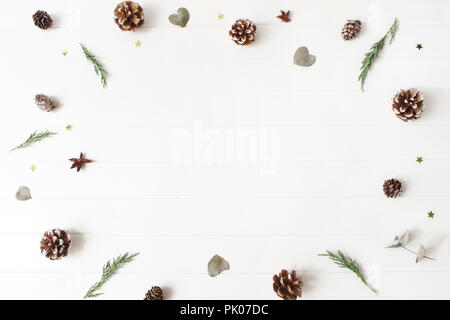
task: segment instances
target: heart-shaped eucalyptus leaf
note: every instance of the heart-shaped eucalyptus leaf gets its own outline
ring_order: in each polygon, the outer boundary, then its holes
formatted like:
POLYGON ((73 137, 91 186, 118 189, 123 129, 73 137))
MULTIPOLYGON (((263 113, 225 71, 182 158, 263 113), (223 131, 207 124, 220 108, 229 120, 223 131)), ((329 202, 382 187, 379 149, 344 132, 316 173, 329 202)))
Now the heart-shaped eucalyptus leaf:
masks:
POLYGON ((216 255, 209 261, 208 266, 208 272, 209 276, 214 277, 218 275, 222 272, 230 269, 229 263, 219 255, 216 255))
POLYGON ((301 47, 296 50, 296 51, 294 55, 294 64, 301 66, 310 66, 314 64, 316 60, 316 58, 314 55, 310 55, 308 49, 305 47, 301 47))
POLYGON ((29 188, 25 186, 20 186, 18 190, 15 195, 16 199, 20 201, 25 201, 31 199, 31 193, 29 188))
POLYGON ((189 21, 190 15, 187 9, 183 8, 179 8, 176 14, 171 14, 168 19, 172 24, 177 25, 181 27, 185 27, 189 21))

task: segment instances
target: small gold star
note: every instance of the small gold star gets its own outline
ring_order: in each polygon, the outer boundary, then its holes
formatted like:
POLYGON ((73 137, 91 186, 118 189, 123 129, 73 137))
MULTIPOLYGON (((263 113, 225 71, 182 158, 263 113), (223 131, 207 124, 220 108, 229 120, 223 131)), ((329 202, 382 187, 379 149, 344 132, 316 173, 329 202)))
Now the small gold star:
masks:
POLYGON ((434 216, 435 214, 431 211, 427 213, 429 218, 434 218, 434 216))
POLYGON ((419 51, 420 50, 423 48, 422 44, 417 44, 416 47, 419 51))
POLYGON ((423 158, 421 157, 417 157, 416 162, 418 162, 420 164, 423 160, 423 158))
POLYGON ((224 15, 220 13, 219 13, 217 17, 219 18, 217 19, 221 19, 220 20, 224 18, 224 15))
POLYGON ((70 124, 66 126, 66 129, 67 131, 71 131, 72 127, 70 124))
POLYGON ((63 56, 65 56, 69 53, 68 52, 67 50, 63 50, 62 53, 63 56))
POLYGON ((138 40, 138 41, 135 42, 135 46, 138 47, 140 47, 142 43, 138 40))
POLYGON ((32 172, 33 172, 38 168, 34 165, 30 165, 32 166, 30 168, 32 172))

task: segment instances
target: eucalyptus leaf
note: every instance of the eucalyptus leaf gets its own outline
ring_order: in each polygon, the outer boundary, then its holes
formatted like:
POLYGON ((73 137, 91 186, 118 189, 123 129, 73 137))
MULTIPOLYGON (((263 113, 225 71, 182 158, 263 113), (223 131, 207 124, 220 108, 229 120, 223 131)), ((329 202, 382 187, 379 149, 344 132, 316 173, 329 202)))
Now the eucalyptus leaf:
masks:
POLYGON ((301 66, 310 66, 314 64, 316 60, 316 58, 314 55, 310 55, 308 49, 305 47, 301 47, 296 50, 296 51, 294 55, 294 64, 301 66))
POLYGON ((398 240, 398 239, 397 235, 394 240, 388 245, 384 248, 396 248, 400 246, 400 244, 398 240))
POLYGON ((404 246, 408 243, 410 238, 410 234, 409 231, 407 231, 403 233, 400 237, 398 241, 400 245, 404 246))
POLYGON ((394 241, 389 244, 386 248, 395 248, 404 246, 408 243, 410 236, 410 235, 409 231, 405 231, 399 238, 399 236, 395 236, 394 241))
POLYGON ((417 263, 422 260, 425 256, 426 252, 425 248, 422 243, 421 245, 420 243, 419 249, 417 254, 416 263, 417 263))
POLYGON ((168 19, 172 24, 177 25, 181 27, 185 27, 187 24, 189 20, 190 16, 189 11, 185 8, 179 8, 176 14, 171 14, 168 19))
POLYGON ((208 266, 208 272, 209 276, 214 277, 218 275, 222 272, 230 269, 229 263, 219 255, 216 255, 209 261, 208 266))
POLYGON ((16 199, 20 201, 25 201, 31 199, 31 193, 29 188, 25 186, 20 186, 18 190, 15 195, 16 199))

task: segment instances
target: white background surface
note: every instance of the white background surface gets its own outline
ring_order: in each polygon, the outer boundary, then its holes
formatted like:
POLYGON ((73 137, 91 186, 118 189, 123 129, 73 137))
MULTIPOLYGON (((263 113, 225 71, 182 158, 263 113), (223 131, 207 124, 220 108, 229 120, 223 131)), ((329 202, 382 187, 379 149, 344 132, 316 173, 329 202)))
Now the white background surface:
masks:
POLYGON ((4 2, 1 33, 3 48, 1 55, 2 114, 0 118, 0 253, 0 298, 79 299, 100 276, 102 264, 125 251, 142 253, 104 286, 104 299, 141 299, 152 285, 162 285, 167 299, 273 299, 272 276, 283 268, 296 269, 304 279, 304 299, 450 298, 448 286, 450 280, 449 237, 450 223, 450 120, 449 59, 450 3, 445 0, 360 1, 279 1, 239 0, 139 1, 145 12, 145 25, 135 33, 120 32, 111 15, 118 1, 37 1, 4 2), (415 123, 402 123, 391 110, 391 100, 397 89, 421 88, 427 105, 422 119, 415 123), (56 227, 69 229, 73 240, 70 255, 59 261, 47 261, 39 252, 39 240, 44 231, 56 227), (356 81, 364 52, 387 31, 396 16, 401 24, 392 46, 386 46, 368 76, 364 94, 356 81), (316 254, 338 248, 360 261, 371 283, 380 290, 376 296, 353 275, 316 254), (421 242, 437 260, 414 263, 415 256, 401 249, 383 249, 394 236, 407 228, 415 233, 409 247, 415 251, 421 242), (257 26, 256 42, 247 48, 234 45, 227 32, 236 18, 250 18, 257 26), (83 55, 78 43, 83 42, 104 64, 110 75, 106 90, 83 55), (7 150, 24 141, 32 131, 49 129, 60 134, 27 149, 11 153, 7 150), (215 278, 208 278, 205 265, 216 252, 229 261, 232 269, 215 278), (32 101, 38 92, 56 97, 63 104, 59 110, 45 114, 32 101), (357 39, 345 42, 339 34, 346 19, 361 19, 364 28, 357 39), (382 191, 383 180, 396 177, 404 183, 404 194, 398 199, 386 199, 382 191), (293 53, 302 45, 318 58, 315 65, 307 69, 292 64, 293 53), (47 10, 55 20, 53 28, 44 32, 33 25, 31 16, 37 9, 47 10), (262 150, 264 157, 246 158, 237 147, 241 134, 256 134, 257 140, 249 143, 249 150, 262 150), (166 18, 182 5, 189 9, 192 18, 184 29, 171 25, 166 18), (78 173, 70 168, 68 159, 79 155, 80 151, 97 161, 78 173), (13 195, 21 184, 30 187, 34 199, 19 203, 13 195), (285 24, 275 18, 279 9, 292 10, 292 22, 285 24), (181 151, 184 157, 193 151, 193 161, 180 165, 174 157, 181 151), (437 214, 433 220, 426 216, 430 209, 437 214), (417 155, 424 158, 422 165, 415 162, 417 155), (421 52, 414 47, 418 42, 424 44, 421 52), (74 127, 70 133, 64 129, 69 123, 74 127))

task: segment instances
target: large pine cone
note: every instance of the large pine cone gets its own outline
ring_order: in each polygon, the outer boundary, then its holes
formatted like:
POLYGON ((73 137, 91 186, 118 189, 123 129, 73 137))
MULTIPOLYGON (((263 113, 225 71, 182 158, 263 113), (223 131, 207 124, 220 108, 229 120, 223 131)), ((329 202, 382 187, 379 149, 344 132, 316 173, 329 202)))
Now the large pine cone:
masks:
POLYGON ((301 281, 301 277, 297 277, 294 270, 289 273, 287 270, 283 269, 277 276, 276 273, 273 277, 273 289, 277 295, 285 300, 295 300, 302 295, 302 290, 303 282, 301 281))
POLYGON ((239 19, 233 24, 230 31, 229 30, 229 34, 231 38, 236 44, 241 45, 247 45, 253 42, 255 37, 256 30, 256 26, 250 21, 246 19, 239 19))
POLYGON ((37 94, 35 97, 35 102, 36 104, 41 110, 49 112, 56 108, 58 103, 47 96, 43 94, 37 94))
POLYGON ((32 17, 33 17, 34 24, 41 29, 45 30, 51 27, 53 23, 53 21, 49 14, 45 11, 38 10, 32 17))
POLYGON ((357 36, 361 29, 361 22, 358 20, 347 20, 347 21, 343 28, 342 29, 341 33, 344 40, 349 40, 354 38, 357 36))
POLYGON ((41 253, 51 260, 57 260, 63 257, 67 256, 71 241, 70 237, 67 231, 62 230, 58 229, 53 229, 44 233, 44 234, 40 242, 40 247, 41 253))
POLYGON ((395 198, 399 196, 401 192, 401 187, 402 185, 400 181, 396 179, 388 179, 390 180, 386 180, 383 185, 383 190, 385 194, 388 198, 395 198))
POLYGON ((123 1, 117 5, 114 11, 115 19, 116 24, 119 26, 122 31, 134 31, 144 24, 144 16, 142 7, 138 4, 132 1, 123 1))
POLYGON ((144 300, 163 300, 163 293, 162 289, 158 286, 153 286, 146 294, 144 300))
POLYGON ((406 122, 416 120, 420 118, 424 108, 423 97, 422 93, 416 89, 409 89, 407 90, 401 90, 397 93, 393 99, 393 104, 392 108, 395 113, 397 117, 406 122))

